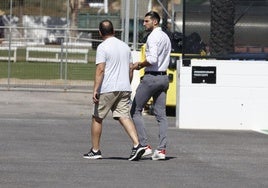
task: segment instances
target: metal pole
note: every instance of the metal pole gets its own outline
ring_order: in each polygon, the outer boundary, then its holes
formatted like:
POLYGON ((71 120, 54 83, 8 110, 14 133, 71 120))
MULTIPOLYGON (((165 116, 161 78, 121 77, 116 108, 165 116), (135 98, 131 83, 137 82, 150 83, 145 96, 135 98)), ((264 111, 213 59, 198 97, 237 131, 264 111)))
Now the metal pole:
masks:
POLYGON ((172 13, 171 17, 172 15, 171 20, 171 25, 172 23, 171 28, 171 32, 174 32, 175 30, 175 7, 173 6, 175 6, 173 2, 172 7, 172 13))
POLYGON ((107 14, 108 12, 108 0, 104 0, 104 13, 107 14))
POLYGON ((120 14, 121 24, 122 22, 121 27, 121 40, 125 39, 124 38, 124 32, 125 24, 124 19, 125 15, 125 11, 124 11, 126 6, 125 5, 125 1, 123 1, 121 0, 120 14))
POLYGON ((185 14, 186 8, 186 1, 184 0, 181 2, 183 3, 182 7, 183 7, 182 11, 183 11, 182 25, 183 39, 183 43, 182 54, 177 62, 177 67, 176 76, 177 80, 176 85, 176 127, 179 128, 180 128, 180 99, 181 101, 180 94, 181 90, 180 85, 181 85, 180 74, 181 70, 183 67, 186 68, 183 66, 184 56, 184 45, 185 39, 184 41, 185 29, 185 18, 186 12, 185 14))
POLYGON ((133 30, 133 49, 135 52, 137 45, 137 23, 138 25, 137 20, 137 9, 138 5, 137 7, 138 1, 136 0, 134 2, 134 14, 133 27, 134 25, 133 30))
POLYGON ((148 12, 151 11, 152 7, 152 0, 149 0, 147 10, 148 12))
POLYGON ((63 52, 64 46, 63 48, 64 43, 64 39, 61 39, 61 55, 60 68, 60 79, 62 80, 63 66, 63 52))
POLYGON ((69 6, 70 0, 67 0, 67 16, 66 14, 67 22, 67 29, 65 33, 65 42, 66 46, 65 47, 65 73, 64 80, 65 80, 64 87, 65 92, 67 89, 67 73, 68 69, 67 65, 68 57, 68 38, 70 30, 70 25, 69 12, 70 8, 69 6))
POLYGON ((10 19, 11 21, 12 11, 12 4, 13 4, 12 0, 10 2, 10 11, 9 26, 9 50, 8 55, 9 53, 8 64, 8 91, 10 88, 10 81, 11 65, 11 60, 10 62, 11 54, 11 33, 12 35, 11 27, 11 23, 10 19))
MULTIPOLYGON (((182 61, 185 61, 184 60, 184 59, 185 53, 184 55, 185 51, 185 41, 186 43, 185 36, 185 19, 186 11, 185 13, 186 9, 186 2, 187 1, 183 0, 183 7, 182 14, 183 12, 182 19, 182 33, 183 37, 182 42, 182 61)), ((184 66, 184 62, 183 63, 184 66)))
POLYGON ((130 0, 126 0, 126 4, 124 5, 126 5, 125 10, 125 14, 126 12, 125 17, 125 35, 124 40, 128 45, 129 41, 129 18, 130 4, 130 0))

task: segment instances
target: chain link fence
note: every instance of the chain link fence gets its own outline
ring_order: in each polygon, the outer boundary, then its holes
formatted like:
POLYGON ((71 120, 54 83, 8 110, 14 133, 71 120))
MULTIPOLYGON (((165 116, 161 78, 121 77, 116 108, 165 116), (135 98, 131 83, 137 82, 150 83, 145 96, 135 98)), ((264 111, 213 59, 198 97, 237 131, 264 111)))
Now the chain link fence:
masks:
POLYGON ((94 64, 96 49, 101 40, 98 33, 98 23, 104 19, 110 19, 114 24, 116 36, 126 42, 134 50, 139 50, 145 42, 147 33, 144 32, 143 23, 144 14, 151 10, 157 11, 162 18, 161 23, 162 29, 170 36, 172 44, 172 52, 179 53, 183 52, 190 54, 213 55, 224 52, 244 53, 243 57, 250 53, 255 54, 268 54, 268 15, 267 10, 268 0, 139 0, 22 0, 1 0, 0 7, 0 88, 7 88, 21 87, 26 88, 54 88, 59 89, 88 88, 94 78, 95 68, 94 64), (221 26, 226 19, 227 11, 232 24, 221 26), (230 37, 226 35, 220 36, 226 33, 234 35, 230 37))
MULTIPOLYGON (((27 88, 31 89, 36 88, 48 89, 52 88, 68 90, 76 88, 87 89, 94 78, 95 68, 94 60, 97 46, 101 41, 98 32, 98 26, 100 21, 104 19, 110 19, 113 23, 115 28, 116 36, 128 43, 133 50, 139 50, 141 46, 144 42, 145 34, 143 30, 143 18, 146 12, 150 10, 157 10, 163 18, 163 29, 166 30, 174 26, 172 19, 174 1, 168 0, 161 1, 157 0, 150 0, 146 1, 138 0, 56 0, 2 0, 0 4, 0 88, 27 88)), ((180 4, 179 0, 174 2, 180 4)))

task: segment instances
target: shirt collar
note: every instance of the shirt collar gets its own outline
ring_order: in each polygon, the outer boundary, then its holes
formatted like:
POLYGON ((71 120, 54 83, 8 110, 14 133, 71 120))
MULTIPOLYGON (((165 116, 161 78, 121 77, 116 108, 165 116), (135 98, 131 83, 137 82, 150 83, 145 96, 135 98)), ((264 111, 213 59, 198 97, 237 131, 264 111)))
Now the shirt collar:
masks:
POLYGON ((162 28, 160 27, 156 27, 154 30, 158 31, 156 30, 161 31, 162 31, 162 28))

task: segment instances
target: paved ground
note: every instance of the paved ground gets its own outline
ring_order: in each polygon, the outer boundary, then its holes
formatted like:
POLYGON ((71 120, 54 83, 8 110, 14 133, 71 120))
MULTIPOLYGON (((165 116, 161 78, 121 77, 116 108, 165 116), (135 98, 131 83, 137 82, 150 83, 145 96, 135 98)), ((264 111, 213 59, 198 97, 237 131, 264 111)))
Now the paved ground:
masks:
MULTIPOLYGON (((268 136, 256 132, 242 131, 183 130, 175 128, 175 117, 169 117, 170 123, 169 134, 169 146, 166 161, 153 161, 147 158, 138 162, 131 162, 127 160, 130 153, 131 143, 122 128, 109 116, 104 123, 102 146, 103 160, 91 160, 83 159, 82 155, 89 150, 89 126, 91 110, 90 100, 91 93, 10 91, 0 91, 0 188, 7 188, 142 188, 253 188, 268 188, 268 136)), ((153 147, 157 144, 157 133, 158 129, 152 116, 145 116, 149 138, 153 147)))

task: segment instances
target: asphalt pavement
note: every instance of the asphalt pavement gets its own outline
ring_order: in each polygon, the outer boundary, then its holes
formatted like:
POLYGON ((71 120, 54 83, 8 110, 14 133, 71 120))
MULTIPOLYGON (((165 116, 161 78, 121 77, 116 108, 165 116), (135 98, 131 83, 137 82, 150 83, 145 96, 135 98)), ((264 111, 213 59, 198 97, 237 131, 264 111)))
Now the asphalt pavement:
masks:
MULTIPOLYGON (((90 125, 92 108, 90 92, 20 91, 5 91, 1 90, 0 97, 0 188, 7 188, 268 188, 268 135, 252 131, 195 130, 180 129, 175 127, 175 117, 168 116, 170 126, 168 131, 169 141, 167 152, 167 161, 153 161, 148 157, 136 162, 127 160, 130 154, 132 145, 128 137, 118 122, 112 119, 110 114, 104 122, 101 148, 104 159, 100 160, 89 160, 82 157, 90 148, 90 125)), ((149 141, 154 149, 157 144, 158 127, 153 116, 144 115, 149 141)))

